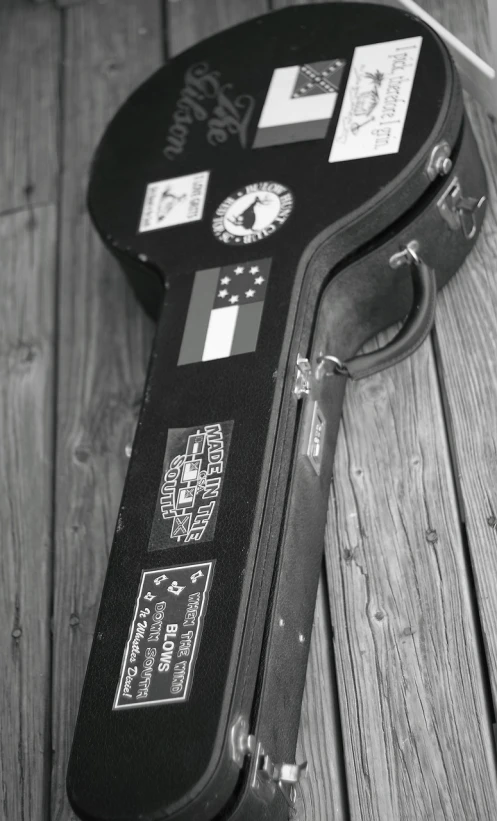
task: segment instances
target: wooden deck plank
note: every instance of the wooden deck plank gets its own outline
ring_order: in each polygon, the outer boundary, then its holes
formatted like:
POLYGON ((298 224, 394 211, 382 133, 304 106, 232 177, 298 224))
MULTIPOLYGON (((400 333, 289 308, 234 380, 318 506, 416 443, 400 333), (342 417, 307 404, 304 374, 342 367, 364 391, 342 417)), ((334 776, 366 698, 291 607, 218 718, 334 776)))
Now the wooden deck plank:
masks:
POLYGON ((72 817, 65 794, 65 774, 76 714, 127 465, 125 446, 132 441, 152 338, 152 324, 145 317, 91 224, 85 208, 89 163, 104 128, 128 94, 160 65, 162 58, 160 0, 111 0, 105 3, 89 2, 65 10, 65 49, 63 161, 64 165, 60 262, 58 431, 55 553, 54 650, 54 675, 52 819, 67 821, 72 817))
POLYGON ((494 705, 497 710, 497 411, 497 284, 495 274, 495 261, 497 250, 497 189, 494 171, 497 160, 496 130, 477 103, 469 103, 468 108, 488 173, 490 188, 489 208, 482 233, 475 248, 453 281, 440 297, 436 325, 441 367, 454 434, 455 459, 460 481, 471 560, 489 670, 494 705))
POLYGON ((57 151, 58 67, 60 56, 59 39, 60 21, 58 12, 49 6, 37 7, 24 0, 2 0, 0 9, 0 214, 31 205, 51 203, 56 201, 58 164, 57 151))
POLYGON ((3 297, 0 303, 0 439, 2 446, 0 465, 0 519, 2 523, 0 577, 0 656, 3 660, 0 681, 0 816, 4 821, 29 821, 45 818, 50 759, 48 727, 50 690, 50 617, 53 408, 53 339, 56 236, 56 207, 51 205, 0 217, 0 267, 3 297))
POLYGON ((204 0, 181 0, 181 2, 167 2, 167 23, 169 53, 171 57, 184 50, 195 43, 229 27, 248 19, 266 13, 269 9, 269 0, 210 0, 208 10, 204 0))
POLYGON ((335 463, 335 493, 330 509, 327 562, 348 783, 352 821, 387 821, 433 819, 494 819, 497 790, 492 726, 485 694, 465 558, 433 354, 429 340, 411 359, 377 376, 349 385, 335 463))
POLYGON ((60 18, 54 8, 38 8, 17 0, 6 0, 0 4, 0 262, 3 299, 0 308, 0 378, 2 386, 0 413, 0 438, 3 446, 0 464, 0 519, 1 523, 0 616, 3 628, 0 640, 0 653, 4 662, 0 685, 0 817, 6 821, 27 821, 45 818, 50 770, 49 722, 50 700, 50 635, 53 409, 55 264, 57 221, 57 141, 59 36, 60 18))
MULTIPOLYGON (((486 167, 490 186, 489 207, 482 234, 474 250, 454 280, 440 296, 436 324, 440 365, 454 433, 454 457, 460 480, 469 547, 489 671, 494 706, 497 711, 497 504, 496 488, 497 470, 496 450, 497 434, 497 321, 496 317, 497 289, 494 272, 496 251, 497 221, 497 188, 495 174, 497 155, 497 131, 479 105, 466 97, 466 105, 486 167)), ((459 0, 454 4, 445 4, 432 10, 444 25, 458 28, 454 32, 486 60, 492 61, 488 43, 486 2, 467 4, 459 0)), ((421 0, 432 5, 436 0, 421 0)), ((492 55, 495 66, 497 57, 492 55)))
POLYGON ((308 761, 308 775, 298 785, 295 810, 295 821, 348 821, 346 791, 341 732, 336 686, 336 678, 328 599, 323 575, 319 585, 310 646, 310 650, 296 755, 296 762, 308 761))

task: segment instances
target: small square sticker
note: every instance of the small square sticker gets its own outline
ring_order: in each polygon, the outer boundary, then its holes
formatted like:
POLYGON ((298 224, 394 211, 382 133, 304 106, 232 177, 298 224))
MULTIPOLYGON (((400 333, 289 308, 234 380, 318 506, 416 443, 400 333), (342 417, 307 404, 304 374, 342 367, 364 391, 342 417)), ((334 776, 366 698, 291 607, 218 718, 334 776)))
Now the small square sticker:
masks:
POLYGON ((206 171, 152 183, 147 186, 139 228, 140 233, 198 221, 202 219, 205 200, 210 172, 206 171))

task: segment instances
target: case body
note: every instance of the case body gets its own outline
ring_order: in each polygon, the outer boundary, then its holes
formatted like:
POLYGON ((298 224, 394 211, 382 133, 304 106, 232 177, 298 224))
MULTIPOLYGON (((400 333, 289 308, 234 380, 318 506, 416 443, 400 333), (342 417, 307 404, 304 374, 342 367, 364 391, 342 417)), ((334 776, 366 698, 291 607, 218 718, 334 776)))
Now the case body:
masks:
POLYGON ((138 296, 159 323, 85 683, 68 772, 68 794, 81 819, 207 821, 288 819, 291 790, 272 773, 269 764, 293 763, 322 550, 333 459, 346 381, 341 375, 311 379, 310 393, 298 399, 294 391, 298 356, 308 357, 313 370, 321 353, 348 360, 369 337, 406 315, 413 299, 409 266, 390 267, 391 256, 415 239, 421 256, 435 270, 438 288, 454 274, 476 239, 482 208, 472 237, 448 223, 441 201, 449 202, 456 177, 464 194, 480 199, 487 186, 472 131, 464 115, 460 85, 445 47, 425 25, 398 10, 367 5, 325 4, 293 8, 247 23, 195 47, 156 75, 130 99, 108 129, 94 160, 89 205, 98 230, 123 267, 138 296), (167 176, 155 136, 174 120, 174 106, 191 65, 206 64, 241 89, 244 75, 255 106, 243 147, 238 134, 208 148, 194 129, 169 178, 210 170, 203 220, 162 230, 139 231, 145 185, 167 176), (398 151, 383 156, 328 163, 358 48, 422 37, 422 43, 398 151), (259 267, 269 279, 255 351, 179 365, 198 272, 238 266, 259 267), (272 73, 280 67, 318 65, 331 58, 342 58, 346 67, 325 137, 257 147, 254 142, 278 137, 257 134, 272 73), (239 246, 221 241, 213 234, 216 206, 230 194, 257 180, 275 180, 293 195, 292 216, 272 234, 239 246), (161 507, 167 509, 167 472, 178 457, 181 469, 204 472, 202 492, 218 477, 214 509, 198 542, 162 530, 161 507), (447 141, 454 166, 447 177, 427 173, 433 148, 447 141), (168 689, 159 682, 158 665, 172 662, 188 661, 186 683, 180 669, 164 670, 168 689), (258 61, 248 69, 242 58, 257 41, 258 61), (318 430, 318 462, 309 454, 318 430), (222 453, 222 471, 217 473, 215 453, 222 453), (146 649, 158 650, 146 667, 146 649), (175 699, 174 687, 182 689, 183 699, 175 699), (185 594, 183 610, 175 606, 185 594))

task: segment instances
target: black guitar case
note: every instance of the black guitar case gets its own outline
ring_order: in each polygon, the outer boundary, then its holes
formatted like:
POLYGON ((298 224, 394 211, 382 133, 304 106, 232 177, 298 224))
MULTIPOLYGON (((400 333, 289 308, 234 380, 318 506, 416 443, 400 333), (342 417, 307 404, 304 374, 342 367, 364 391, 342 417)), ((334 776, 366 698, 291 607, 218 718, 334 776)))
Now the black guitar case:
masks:
POLYGON ((476 240, 483 218, 486 182, 474 138, 464 112, 460 83, 446 47, 426 25, 405 12, 382 6, 341 3, 294 7, 253 20, 202 42, 169 62, 134 93, 112 120, 95 154, 89 189, 90 214, 105 244, 121 264, 140 300, 158 323, 144 397, 115 534, 66 777, 71 804, 81 818, 102 821, 211 821, 274 821, 287 818, 303 768, 295 762, 295 750, 322 550, 333 457, 347 379, 368 376, 410 354, 427 336, 434 319, 436 292, 456 271, 476 240), (359 347, 378 330, 405 318, 402 329, 386 348, 358 357, 359 347))

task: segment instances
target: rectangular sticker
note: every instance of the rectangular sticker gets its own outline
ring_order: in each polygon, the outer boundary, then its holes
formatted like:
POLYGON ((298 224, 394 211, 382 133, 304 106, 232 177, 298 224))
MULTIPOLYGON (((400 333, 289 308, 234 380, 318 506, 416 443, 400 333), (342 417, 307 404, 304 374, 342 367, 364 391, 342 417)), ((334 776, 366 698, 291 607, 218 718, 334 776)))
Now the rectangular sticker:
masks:
POLYGON ((202 219, 205 200, 209 178, 209 172, 207 171, 150 183, 147 187, 139 228, 139 232, 151 231, 196 221, 202 219))
POLYGON ((185 544, 211 541, 214 536, 232 434, 233 421, 188 428, 169 429, 160 485, 149 543, 148 550, 158 550, 185 544))
POLYGON ((178 361, 179 365, 230 357, 238 354, 254 352, 256 348, 271 262, 270 257, 196 272, 178 361))
POLYGON ((256 148, 315 139, 324 138, 333 113, 345 64, 343 59, 331 59, 307 64, 279 68, 274 71, 258 125, 253 147, 256 148))
POLYGON ((329 163, 397 153, 400 145, 422 42, 422 36, 363 46, 355 49, 339 119, 330 155, 329 163))
POLYGON ((113 707, 117 709, 188 701, 191 690, 193 676, 214 569, 214 561, 203 563, 164 568, 151 571, 143 571, 128 639, 124 653, 120 676, 113 707))

